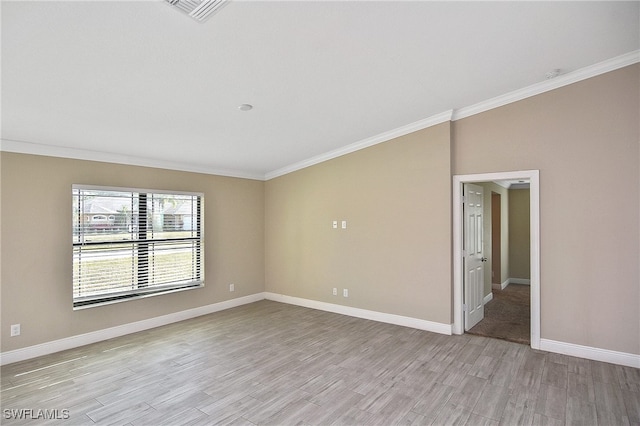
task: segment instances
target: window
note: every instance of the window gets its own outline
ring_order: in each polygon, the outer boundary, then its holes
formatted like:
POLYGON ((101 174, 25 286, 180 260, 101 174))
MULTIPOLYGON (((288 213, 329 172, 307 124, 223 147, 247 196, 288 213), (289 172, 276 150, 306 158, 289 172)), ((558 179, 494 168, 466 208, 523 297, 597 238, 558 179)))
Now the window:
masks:
POLYGON ((99 187, 83 185, 73 185, 73 304, 75 309, 204 286, 202 213, 203 209, 203 194, 168 191, 99 187))

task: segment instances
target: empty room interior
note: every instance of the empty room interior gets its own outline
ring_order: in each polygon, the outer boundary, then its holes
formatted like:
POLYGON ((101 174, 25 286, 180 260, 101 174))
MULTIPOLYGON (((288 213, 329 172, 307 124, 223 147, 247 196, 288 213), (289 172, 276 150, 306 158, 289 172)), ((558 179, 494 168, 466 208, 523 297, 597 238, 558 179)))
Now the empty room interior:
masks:
POLYGON ((640 1, 529 2, 147 0, 143 1, 21 1, 1 0, 0 295, 1 424, 107 424, 140 425, 215 424, 273 425, 502 424, 640 425, 640 1))

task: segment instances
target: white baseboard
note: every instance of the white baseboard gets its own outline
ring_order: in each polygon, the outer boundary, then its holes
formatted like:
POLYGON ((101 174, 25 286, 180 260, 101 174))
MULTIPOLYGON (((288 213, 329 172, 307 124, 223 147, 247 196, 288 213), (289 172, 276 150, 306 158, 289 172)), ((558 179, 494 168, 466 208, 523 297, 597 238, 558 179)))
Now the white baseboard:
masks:
POLYGON ((592 360, 599 361, 636 368, 640 368, 640 355, 633 354, 597 348, 540 338, 540 350, 578 357, 592 360))
POLYGON ((485 296, 483 300, 483 304, 485 305, 493 299, 493 293, 491 292, 485 296))
POLYGON ((391 324, 409 327, 441 334, 452 335, 452 325, 409 317, 373 311, 341 305, 323 302, 278 294, 274 293, 266 292, 264 297, 269 300, 300 306, 340 314, 360 318, 391 324))
POLYGON ((492 283, 492 289, 496 289, 503 290, 510 284, 514 284, 529 285, 531 284, 530 279, 516 278, 509 278, 500 284, 496 283, 492 283))
POLYGON ((6 352, 0 353, 0 365, 4 365, 90 344, 133 333, 173 323, 220 311, 265 299, 264 292, 225 301, 161 316, 126 324, 96 331, 44 343, 6 352))
MULTIPOLYGON (((452 335, 452 325, 392 314, 384 313, 278 294, 268 292, 264 292, 225 301, 149 319, 36 345, 11 351, 0 353, 0 366, 37 357, 153 328, 259 301, 264 299, 336 313, 386 323, 414 328, 446 335, 452 335)), ((587 359, 632 367, 640 369, 640 355, 626 353, 551 340, 542 338, 540 342, 540 350, 574 356, 587 359)), ((484 298, 486 304, 492 297, 491 293, 484 298)))
POLYGON ((506 281, 508 281, 508 284, 512 284, 529 285, 531 284, 531 280, 530 279, 518 278, 510 278, 506 281))

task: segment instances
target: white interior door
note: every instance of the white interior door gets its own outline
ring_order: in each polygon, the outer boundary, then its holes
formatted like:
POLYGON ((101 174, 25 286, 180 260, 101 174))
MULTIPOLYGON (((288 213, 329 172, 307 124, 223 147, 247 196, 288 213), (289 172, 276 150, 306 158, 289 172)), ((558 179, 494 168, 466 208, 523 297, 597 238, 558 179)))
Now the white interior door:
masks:
POLYGON ((483 187, 467 183, 463 187, 464 202, 463 206, 464 214, 464 225, 463 229, 464 237, 464 313, 465 331, 470 329, 484 318, 483 292, 484 288, 484 264, 487 260, 483 254, 483 187))

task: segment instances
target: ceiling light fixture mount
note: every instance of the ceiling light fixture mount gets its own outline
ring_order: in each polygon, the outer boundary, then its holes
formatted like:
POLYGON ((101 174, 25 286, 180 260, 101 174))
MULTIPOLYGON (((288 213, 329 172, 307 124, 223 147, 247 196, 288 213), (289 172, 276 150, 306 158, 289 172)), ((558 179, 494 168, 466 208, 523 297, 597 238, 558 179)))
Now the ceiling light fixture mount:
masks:
POLYGON ((238 109, 242 111, 249 111, 253 109, 253 105, 249 104, 242 104, 238 106, 238 109))
POLYGON ((199 22, 202 22, 226 5, 229 0, 165 0, 166 2, 187 14, 195 20, 199 22))
POLYGON ((560 74, 561 70, 559 69, 553 69, 545 74, 545 77, 547 80, 552 79, 556 77, 560 74))

